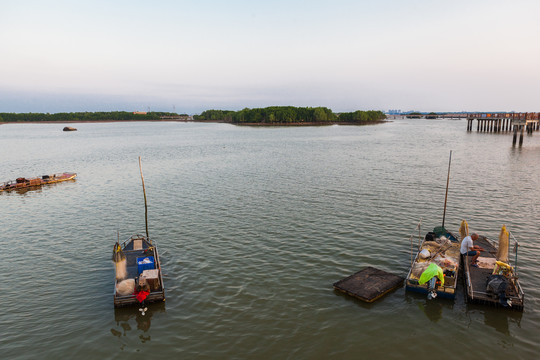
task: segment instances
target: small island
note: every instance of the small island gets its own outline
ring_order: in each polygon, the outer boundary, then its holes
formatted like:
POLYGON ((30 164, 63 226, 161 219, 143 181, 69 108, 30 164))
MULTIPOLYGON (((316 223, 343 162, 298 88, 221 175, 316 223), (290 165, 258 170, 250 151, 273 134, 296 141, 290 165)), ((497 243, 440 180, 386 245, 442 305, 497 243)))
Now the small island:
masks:
POLYGON ((247 108, 239 111, 219 110, 207 110, 193 117, 195 121, 216 121, 242 125, 277 126, 290 125, 294 126, 307 125, 319 125, 348 124, 359 125, 380 123, 386 119, 386 115, 381 111, 362 111, 335 113, 331 110, 325 107, 303 107, 281 106, 274 106, 263 108, 255 108, 251 109, 247 108))

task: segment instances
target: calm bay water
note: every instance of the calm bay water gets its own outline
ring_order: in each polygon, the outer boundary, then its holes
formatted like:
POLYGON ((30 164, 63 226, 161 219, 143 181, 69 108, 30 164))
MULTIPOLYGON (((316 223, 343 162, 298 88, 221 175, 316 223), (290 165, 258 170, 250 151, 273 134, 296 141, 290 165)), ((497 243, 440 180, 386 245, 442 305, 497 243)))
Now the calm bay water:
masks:
POLYGON ((538 298, 540 199, 540 133, 525 137, 523 148, 511 148, 512 135, 467 133, 465 120, 399 120, 381 125, 357 127, 353 126, 251 128, 220 124, 176 123, 122 123, 76 124, 78 132, 62 133, 63 124, 0 125, 0 180, 65 171, 78 172, 78 180, 24 193, 0 193, 1 298, 0 343, 3 358, 146 358, 158 355, 186 358, 292 359, 361 358, 473 359, 536 358, 540 348, 537 342, 539 321, 538 298), (521 243, 518 264, 526 297, 524 314, 465 304, 464 299, 427 301, 423 296, 406 293, 403 287, 374 303, 365 304, 332 291, 332 283, 369 265, 405 276, 410 258, 409 236, 422 217, 424 233, 442 222, 449 150, 453 155, 445 227, 457 232, 461 218, 467 220, 471 229, 496 239, 503 223, 521 243), (144 203, 136 158, 142 156, 149 207, 149 233, 159 245, 168 299, 164 305, 151 306, 144 318, 134 309, 115 310, 112 303, 113 269, 110 257, 118 231, 122 240, 135 233, 144 233, 144 203))

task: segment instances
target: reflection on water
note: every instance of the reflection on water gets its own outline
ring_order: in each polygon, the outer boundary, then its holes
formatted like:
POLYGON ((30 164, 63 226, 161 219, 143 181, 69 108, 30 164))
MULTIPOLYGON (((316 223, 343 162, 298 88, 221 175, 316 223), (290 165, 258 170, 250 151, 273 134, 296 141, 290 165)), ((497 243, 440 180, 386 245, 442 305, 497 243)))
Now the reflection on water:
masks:
POLYGON ((175 123, 128 123, 80 124, 78 132, 67 137, 49 124, 1 125, 0 134, 3 179, 15 178, 22 173, 47 173, 54 169, 71 169, 78 173, 78 181, 28 193, 0 196, 0 247, 8 253, 0 262, 0 273, 5 274, 0 287, 6 299, 17 299, 0 318, 0 347, 5 358, 68 357, 75 352, 83 358, 119 358, 127 352, 145 354, 155 351, 172 358, 231 358, 250 357, 259 359, 358 358, 421 358, 440 353, 440 344, 453 338, 463 348, 462 359, 478 359, 477 346, 482 346, 484 358, 500 358, 501 351, 511 346, 517 359, 537 358, 538 351, 536 335, 540 312, 535 310, 540 291, 535 285, 540 247, 537 242, 540 195, 540 136, 529 137, 521 149, 512 149, 510 137, 466 132, 466 121, 404 120, 371 127, 348 126, 256 129, 222 124, 175 123), (402 287, 369 305, 333 292, 332 283, 369 265, 404 277, 409 269, 410 231, 421 217, 427 229, 440 225, 444 201, 449 149, 453 151, 445 226, 455 232, 464 218, 472 229, 495 239, 503 222, 520 241, 519 255, 520 280, 526 294, 523 322, 507 312, 491 309, 469 308, 461 297, 428 303, 425 296, 407 295, 402 287), (144 204, 137 161, 138 155, 144 158, 150 234, 159 244, 162 264, 167 275, 167 311, 151 306, 143 318, 137 308, 112 310, 113 270, 109 253, 117 235, 144 232, 144 204), (44 343, 56 344, 54 349, 42 354, 44 343), (390 356, 387 351, 390 340, 396 350, 390 356), (89 288, 94 301, 88 301, 89 288))
POLYGON ((440 301, 429 300, 426 298, 424 303, 418 302, 419 307, 425 314, 430 321, 436 323, 442 318, 443 308, 444 304, 440 301))
POLYGON ((523 316, 523 312, 519 311, 514 311, 510 309, 504 309, 502 312, 501 309, 488 307, 488 308, 482 307, 484 308, 474 307, 470 306, 469 311, 478 310, 484 312, 484 321, 485 325, 489 326, 495 329, 496 331, 506 335, 511 335, 510 324, 515 324, 519 329, 521 326, 521 320, 523 316))
POLYGON ((451 312, 454 308, 455 304, 454 300, 439 297, 435 299, 431 300, 427 300, 427 294, 423 294, 412 292, 406 292, 405 298, 407 302, 412 304, 416 304, 417 308, 423 312, 427 318, 432 322, 437 323, 443 316, 443 311, 447 311, 451 312))
MULTIPOLYGON (((375 306, 376 306, 377 302, 378 301, 376 301, 369 303, 361 300, 335 289, 334 290, 334 294, 338 296, 343 298, 344 300, 349 301, 365 309, 370 309, 375 306)), ((394 290, 389 293, 391 293, 395 292, 395 290, 394 290)))
POLYGON ((114 309, 114 318, 116 326, 110 329, 112 335, 119 338, 130 336, 132 331, 136 330, 140 330, 137 334, 141 342, 144 343, 151 340, 151 336, 147 333, 150 330, 152 317, 156 314, 165 312, 165 303, 146 304, 147 310, 143 316, 138 307, 134 306, 114 309))

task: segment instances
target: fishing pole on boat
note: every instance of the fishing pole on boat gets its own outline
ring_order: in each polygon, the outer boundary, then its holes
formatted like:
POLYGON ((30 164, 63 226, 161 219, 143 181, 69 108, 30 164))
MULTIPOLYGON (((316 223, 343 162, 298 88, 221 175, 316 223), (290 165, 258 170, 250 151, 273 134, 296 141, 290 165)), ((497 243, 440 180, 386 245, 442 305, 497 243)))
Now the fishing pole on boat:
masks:
POLYGON ((147 199, 145 189, 144 177, 143 175, 141 158, 139 155, 139 162, 140 172, 142 183, 144 199, 145 207, 145 216, 146 236, 149 242, 150 241, 148 229, 148 218, 147 216, 148 212, 147 203, 147 199))
POLYGON ((444 207, 442 224, 442 228, 444 229, 445 217, 447 204, 447 200, 449 184, 450 169, 451 163, 452 154, 452 150, 450 150, 449 162, 448 169, 447 181, 446 188, 445 198, 444 207))

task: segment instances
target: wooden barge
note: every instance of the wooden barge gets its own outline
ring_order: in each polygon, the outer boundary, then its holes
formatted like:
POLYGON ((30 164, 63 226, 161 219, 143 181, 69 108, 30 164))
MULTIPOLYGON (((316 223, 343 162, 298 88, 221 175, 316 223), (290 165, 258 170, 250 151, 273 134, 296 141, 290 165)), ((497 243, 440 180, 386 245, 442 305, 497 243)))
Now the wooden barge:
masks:
POLYGON ((52 184, 75 179, 77 175, 76 173, 71 173, 65 172, 63 173, 58 173, 50 175, 44 175, 40 177, 27 178, 21 177, 14 180, 7 181, 0 184, 0 192, 4 191, 19 190, 26 189, 43 186, 43 185, 52 184))
MULTIPOLYGON (((476 266, 471 265, 471 258, 466 255, 462 256, 463 269, 464 273, 464 281, 466 290, 467 302, 511 309, 519 311, 523 311, 524 307, 524 293, 519 282, 519 277, 515 264, 517 261, 517 249, 519 245, 516 240, 514 248, 516 260, 512 265, 507 256, 499 260, 497 258, 497 254, 500 254, 499 245, 507 247, 504 252, 508 255, 509 243, 507 240, 503 245, 503 241, 499 240, 499 244, 489 240, 486 236, 478 235, 478 240, 474 241, 474 244, 480 246, 483 250, 477 260, 476 266)), ((509 235, 504 226, 501 233, 503 236, 505 231, 509 235)), ((462 238, 466 234, 462 234, 462 238)))
POLYGON ((113 255, 113 258, 118 251, 122 253, 125 260, 125 276, 121 279, 115 278, 114 295, 114 306, 117 307, 133 305, 137 305, 141 303, 137 298, 137 290, 147 286, 149 293, 144 300, 145 303, 161 302, 165 301, 165 290, 162 275, 162 271, 156 244, 151 240, 145 236, 136 234, 132 236, 121 244, 116 243, 113 255), (123 288, 131 290, 126 293, 122 293, 123 288), (129 283, 134 285, 130 288, 129 283))

